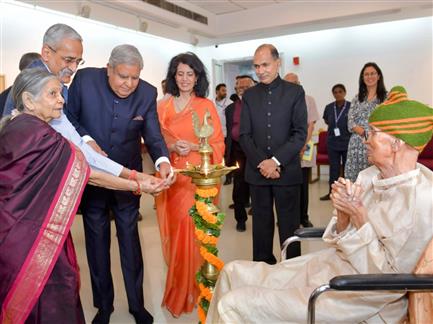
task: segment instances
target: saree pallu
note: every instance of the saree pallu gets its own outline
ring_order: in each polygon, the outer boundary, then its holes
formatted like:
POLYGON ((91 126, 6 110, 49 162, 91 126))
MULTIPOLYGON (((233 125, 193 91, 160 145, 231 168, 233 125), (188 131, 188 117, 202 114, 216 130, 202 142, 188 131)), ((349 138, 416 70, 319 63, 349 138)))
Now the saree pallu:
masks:
POLYGON ((0 137, 0 300, 1 306, 0 323, 84 323, 84 317, 79 297, 79 283, 78 266, 70 232, 71 226, 85 185, 89 175, 89 169, 83 155, 45 122, 29 114, 22 114, 13 119, 1 130, 0 137))
MULTIPOLYGON (((189 178, 178 173, 176 182, 167 190, 156 197, 157 213, 164 257, 168 267, 165 290, 162 303, 176 318, 184 312, 191 312, 196 303, 199 292, 195 279, 195 275, 203 261, 195 238, 193 221, 188 212, 195 202, 194 197, 196 187, 189 178)), ((198 144, 198 139, 194 133, 192 117, 192 111, 195 111, 202 123, 206 110, 210 111, 214 133, 208 140, 213 149, 212 163, 221 163, 224 152, 224 139, 219 118, 212 102, 204 98, 193 97, 183 112, 176 113, 172 97, 159 103, 158 108, 159 119, 162 133, 168 147, 180 139, 198 144)), ((185 156, 180 156, 173 151, 170 156, 171 165, 175 168, 185 168, 187 163, 197 165, 201 163, 200 153, 194 151, 185 156)))

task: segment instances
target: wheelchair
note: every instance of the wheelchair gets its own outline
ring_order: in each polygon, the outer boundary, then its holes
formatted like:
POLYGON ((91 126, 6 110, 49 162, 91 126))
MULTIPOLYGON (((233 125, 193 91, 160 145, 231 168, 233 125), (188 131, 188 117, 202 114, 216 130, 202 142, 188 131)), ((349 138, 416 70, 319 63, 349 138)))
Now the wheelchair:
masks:
MULTIPOLYGON (((328 291, 388 291, 411 292, 433 292, 433 274, 357 274, 355 275, 343 275, 332 278, 329 282, 318 287, 311 293, 308 303, 308 307, 307 324, 315 324, 315 304, 320 295, 328 291)), ((289 238, 283 243, 281 260, 285 260, 286 250, 289 245, 295 242, 300 242, 308 240, 320 240, 326 228, 302 228, 295 231, 295 235, 289 238)), ((429 244, 433 245, 433 239, 429 244)))

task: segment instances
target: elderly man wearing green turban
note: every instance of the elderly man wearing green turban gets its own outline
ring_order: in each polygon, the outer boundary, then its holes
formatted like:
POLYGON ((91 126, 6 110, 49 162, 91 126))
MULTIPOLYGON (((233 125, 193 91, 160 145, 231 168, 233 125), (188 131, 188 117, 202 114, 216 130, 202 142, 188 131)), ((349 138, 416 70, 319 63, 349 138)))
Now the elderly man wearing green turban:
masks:
MULTIPOLYGON (((433 172, 416 161, 419 153, 432 137, 433 129, 433 109, 421 103, 408 99, 404 87, 393 87, 387 100, 373 111, 369 119, 370 129, 365 140, 368 151, 368 158, 373 165, 360 173, 355 184, 341 177, 332 187, 331 199, 335 208, 335 215, 327 226, 323 239, 329 248, 272 265, 261 262, 237 261, 227 264, 220 274, 209 309, 207 323, 306 323, 308 298, 313 289, 325 283, 336 275, 355 274, 413 272, 420 257, 433 236, 433 172)), ((315 309, 317 322, 340 323, 397 323, 405 318, 407 311, 406 293, 378 292, 330 292, 324 297, 319 299, 315 309)))

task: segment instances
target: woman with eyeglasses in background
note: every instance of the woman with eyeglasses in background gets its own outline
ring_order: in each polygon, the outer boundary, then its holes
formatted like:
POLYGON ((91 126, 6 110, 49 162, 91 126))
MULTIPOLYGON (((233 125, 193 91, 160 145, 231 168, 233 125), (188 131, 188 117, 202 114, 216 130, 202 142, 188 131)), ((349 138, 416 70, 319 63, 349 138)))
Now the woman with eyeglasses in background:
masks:
POLYGON ((348 115, 348 129, 352 134, 348 146, 347 159, 345 167, 345 177, 354 182, 360 172, 369 166, 367 158, 366 146, 363 141, 364 134, 368 129, 368 119, 374 108, 385 100, 387 93, 384 83, 383 73, 377 64, 372 62, 367 62, 362 69, 359 78, 359 92, 352 101, 348 115))

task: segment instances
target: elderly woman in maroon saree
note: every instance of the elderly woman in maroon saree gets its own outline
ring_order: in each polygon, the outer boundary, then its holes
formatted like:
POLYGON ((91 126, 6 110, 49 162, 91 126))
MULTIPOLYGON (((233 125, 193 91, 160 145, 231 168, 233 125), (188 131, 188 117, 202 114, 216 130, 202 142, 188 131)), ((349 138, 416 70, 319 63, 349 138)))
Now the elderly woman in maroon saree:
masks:
POLYGON ((84 315, 79 297, 79 278, 77 262, 70 231, 81 196, 86 183, 122 190, 137 190, 142 185, 138 182, 118 178, 98 171, 90 170, 82 153, 52 128, 47 122, 60 116, 64 101, 61 95, 61 85, 57 79, 46 71, 30 69, 21 72, 14 84, 14 97, 18 109, 23 112, 9 120, 2 120, 0 127, 0 299, 1 306, 0 323, 85 323, 84 315))
POLYGON ((48 124, 36 117, 24 113, 11 121, 0 135, 0 278, 1 283, 0 298, 2 302, 1 323, 22 323, 29 317, 30 322, 37 322, 39 317, 45 322, 58 318, 57 314, 73 323, 84 323, 78 292, 78 267, 70 233, 70 229, 84 188, 90 171, 81 152, 76 150, 59 134, 54 131, 48 124), (50 314, 38 314, 41 310, 50 309, 50 314), (62 310, 53 304, 62 300, 62 310))

